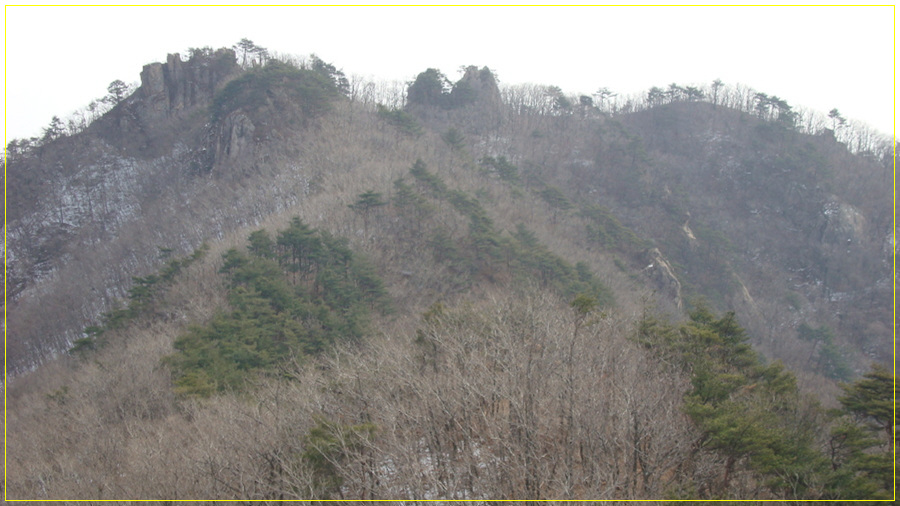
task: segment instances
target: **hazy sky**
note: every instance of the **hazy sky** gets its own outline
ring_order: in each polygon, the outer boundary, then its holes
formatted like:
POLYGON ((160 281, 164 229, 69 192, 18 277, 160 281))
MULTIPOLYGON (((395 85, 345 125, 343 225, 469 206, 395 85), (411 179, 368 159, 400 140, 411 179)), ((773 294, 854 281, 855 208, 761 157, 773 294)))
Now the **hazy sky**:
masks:
POLYGON ((143 64, 165 60, 166 54, 201 46, 230 46, 245 36, 271 51, 303 55, 314 53, 348 73, 388 80, 409 81, 428 67, 439 68, 454 81, 461 65, 490 66, 503 83, 554 84, 567 92, 588 94, 604 86, 623 95, 670 84, 707 84, 718 77, 728 84, 740 83, 799 105, 825 112, 836 106, 846 118, 862 121, 890 135, 896 114, 894 103, 894 7, 727 7, 5 7, 6 138, 37 136, 54 114, 63 117, 104 94, 110 81, 137 82, 143 64))

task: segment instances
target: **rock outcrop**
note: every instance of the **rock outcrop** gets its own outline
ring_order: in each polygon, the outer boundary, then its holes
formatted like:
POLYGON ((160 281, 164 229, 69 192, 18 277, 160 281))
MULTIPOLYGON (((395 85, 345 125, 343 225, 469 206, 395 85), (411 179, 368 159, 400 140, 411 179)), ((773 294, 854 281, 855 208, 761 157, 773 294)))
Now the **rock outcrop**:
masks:
POLYGON ((233 50, 221 49, 214 52, 207 49, 195 52, 189 60, 183 62, 179 54, 169 54, 165 63, 156 62, 144 66, 140 75, 141 83, 137 90, 114 107, 104 116, 93 123, 90 128, 104 141, 118 150, 120 154, 148 159, 169 154, 179 142, 184 143, 187 132, 196 130, 207 122, 208 114, 195 114, 196 110, 211 104, 217 91, 226 83, 240 72, 233 50))
POLYGON ((152 63, 144 66, 140 75, 142 84, 134 95, 139 99, 135 104, 137 114, 142 123, 150 123, 176 115, 194 106, 209 103, 219 85, 238 70, 234 51, 222 48, 213 53, 195 56, 186 62, 182 61, 179 54, 167 54, 166 63, 152 63))
POLYGON ((218 129, 218 133, 215 137, 214 160, 220 163, 232 163, 243 161, 250 162, 253 153, 254 135, 256 128, 251 119, 245 114, 237 112, 225 117, 218 129))
POLYGON ((834 244, 857 243, 865 238, 865 217, 858 209, 853 206, 835 199, 833 199, 826 203, 822 211, 824 218, 821 228, 820 242, 834 244))
MULTIPOLYGON (((501 101, 500 91, 494 75, 488 67, 484 67, 479 69, 475 66, 467 67, 463 76, 455 85, 451 95, 469 94, 473 102, 483 105, 499 105, 501 101)), ((459 100, 456 102, 461 102, 465 100, 459 100)))
POLYGON ((683 306, 681 290, 681 284, 675 275, 674 271, 669 263, 662 254, 658 248, 653 248, 647 251, 645 255, 649 264, 643 270, 644 274, 648 277, 655 287, 664 295, 672 299, 680 310, 683 306))

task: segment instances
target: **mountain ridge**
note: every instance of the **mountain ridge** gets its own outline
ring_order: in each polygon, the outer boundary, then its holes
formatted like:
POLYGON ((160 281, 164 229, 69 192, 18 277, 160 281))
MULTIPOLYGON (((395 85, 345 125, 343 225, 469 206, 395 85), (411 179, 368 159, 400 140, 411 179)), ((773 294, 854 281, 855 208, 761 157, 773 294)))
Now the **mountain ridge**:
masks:
MULTIPOLYGON (((866 187, 848 180, 844 173, 857 175, 862 166, 855 157, 846 158, 839 145, 829 140, 829 130, 818 137, 807 137, 773 123, 747 121, 748 115, 715 104, 687 101, 676 101, 612 119, 597 117, 591 121, 607 131, 596 146, 556 136, 551 144, 540 138, 542 125, 556 123, 569 130, 574 119, 560 104, 576 107, 566 98, 551 89, 555 110, 539 111, 522 125, 532 129, 532 153, 542 142, 550 153, 561 148, 592 154, 586 159, 580 154, 566 163, 583 164, 553 186, 565 188, 566 183, 584 201, 584 192, 599 192, 606 200, 594 199, 602 206, 617 205, 620 220, 649 207, 640 202, 658 200, 668 212, 683 215, 670 218, 678 223, 688 243, 669 246, 683 250, 681 262, 683 266, 692 247, 699 244, 693 228, 699 227, 709 240, 735 240, 699 222, 729 204, 731 215, 748 212, 760 222, 783 221, 779 238, 756 251, 778 251, 776 244, 791 240, 791 230, 806 230, 834 248, 843 240, 851 243, 846 253, 864 247, 874 251, 878 239, 883 252, 888 250, 891 231, 886 225, 892 216, 883 212, 886 195, 874 200, 865 196, 880 195, 880 183, 866 187), (778 202, 767 203, 749 194, 745 210, 733 208, 745 199, 685 198, 684 178, 703 186, 699 196, 756 191, 758 196, 781 192, 778 202), (853 204, 822 187, 810 170, 839 172, 823 161, 824 152, 858 168, 830 176, 852 200, 853 204), (710 167, 717 171, 712 178, 690 169, 692 162, 684 156, 702 154, 706 158, 694 168, 710 167), (755 152, 776 145, 773 154, 760 157, 755 152), (798 140, 806 143, 802 149, 789 147, 798 140), (785 209, 783 203, 804 202, 802 210, 795 203, 785 209), (602 164, 620 165, 604 172, 602 164), (748 166, 748 159, 755 157, 756 168, 748 166), (571 184, 583 177, 589 184, 571 184), (748 136, 756 145, 746 149, 748 136), (614 139, 603 148, 603 137, 614 139), (647 164, 648 155, 654 158, 652 167, 647 164), (674 167, 677 175, 666 179, 674 167), (678 128, 668 128, 677 119, 678 128)), ((92 164, 93 168, 73 176, 80 158, 59 156, 41 146, 36 157, 23 157, 11 150, 6 160, 13 167, 10 183, 21 189, 10 202, 11 223, 31 222, 31 226, 9 228, 11 242, 30 246, 22 253, 10 249, 11 298, 14 302, 29 278, 37 279, 49 270, 46 252, 61 248, 58 241, 84 225, 99 229, 87 243, 97 240, 138 211, 134 206, 141 196, 168 192, 171 198, 189 203, 192 197, 170 190, 173 186, 199 192, 193 174, 209 173, 217 184, 232 178, 238 186, 247 173, 276 172, 298 154, 297 147, 289 148, 288 137, 303 150, 302 128, 289 127, 302 119, 277 120, 285 124, 258 127, 279 116, 273 106, 287 112, 272 92, 252 109, 242 108, 211 122, 203 121, 203 108, 215 105, 213 98, 240 75, 254 76, 241 70, 231 50, 199 51, 183 63, 178 55, 168 55, 166 63, 147 64, 141 74, 141 86, 83 133, 58 139, 56 145, 68 145, 79 153, 108 153, 92 164), (23 213, 43 199, 30 197, 52 179, 62 182, 52 205, 24 219, 23 213), (35 192, 29 191, 36 174, 44 175, 35 192), (108 214, 111 203, 121 216, 108 214), (19 161, 24 164, 22 172, 14 169, 19 161), (46 172, 54 166, 59 176, 46 172), (165 172, 162 166, 180 167, 165 172), (176 142, 175 132, 183 132, 176 142), (116 188, 107 196, 107 188, 116 188)), ((477 130, 503 120, 500 92, 488 68, 469 67, 459 82, 451 86, 439 71, 430 69, 409 85, 415 91, 410 101, 410 113, 434 128, 453 121, 454 114, 477 130), (478 107, 467 105, 482 92, 487 104, 478 107)), ((543 165, 538 179, 567 174, 547 167, 547 156, 538 161, 511 146, 509 136, 499 145, 482 144, 482 152, 490 156, 508 156, 512 162, 532 158, 526 163, 543 165)), ((824 298, 845 299, 857 291, 883 285, 882 280, 868 280, 864 286, 843 283, 832 287, 826 280, 824 298)), ((313 175, 301 175, 294 195, 310 193, 315 184, 313 175)), ((196 227, 192 234, 198 239, 171 245, 160 237, 160 247, 176 247, 180 252, 208 233, 196 227)), ((267 199, 286 207, 297 200, 286 189, 281 197, 267 199)), ((309 73, 326 80, 344 77, 333 66, 322 73, 309 73)), ((126 286, 105 295, 105 306, 124 295, 126 286)), ((800 284, 821 282, 822 273, 805 275, 800 284)), ((639 220, 631 219, 631 227, 646 228, 647 219, 659 210, 639 220)), ((655 240, 669 232, 647 229, 646 233, 655 240)), ((787 268, 793 272, 809 271, 809 259, 806 264, 787 268)), ((131 277, 124 272, 117 275, 118 285, 131 277)), ((748 290, 745 281, 738 281, 740 295, 748 290)), ((871 256, 859 260, 871 265, 879 260, 871 256)), ((865 176, 868 182, 876 178, 875 167, 865 176)), ((765 234, 755 233, 754 240, 764 242, 765 234)), ((256 220, 268 213, 260 208, 256 213, 256 220)), ((351 97, 350 114, 356 107, 351 97)), ((142 262, 153 258, 150 251, 142 262)), ((97 317, 98 309, 87 311, 97 317)), ((787 264, 789 258, 775 260, 787 264)), ((241 93, 254 93, 250 87, 241 93)))

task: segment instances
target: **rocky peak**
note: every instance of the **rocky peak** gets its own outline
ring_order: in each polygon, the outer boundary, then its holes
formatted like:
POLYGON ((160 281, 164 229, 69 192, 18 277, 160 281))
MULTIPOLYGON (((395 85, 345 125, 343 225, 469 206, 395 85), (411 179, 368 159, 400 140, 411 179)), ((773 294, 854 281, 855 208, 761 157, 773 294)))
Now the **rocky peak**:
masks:
POLYGON ((478 101, 486 103, 499 104, 501 100, 500 90, 492 72, 487 66, 480 69, 473 65, 467 67, 462 77, 457 84, 457 88, 462 85, 472 90, 478 101))
POLYGON ((140 75, 141 84, 135 95, 141 100, 137 111, 140 118, 144 123, 170 117, 194 106, 207 103, 211 100, 218 86, 239 69, 233 50, 223 48, 214 52, 210 51, 194 55, 188 61, 183 61, 178 53, 167 55, 166 63, 152 63, 144 66, 140 75))

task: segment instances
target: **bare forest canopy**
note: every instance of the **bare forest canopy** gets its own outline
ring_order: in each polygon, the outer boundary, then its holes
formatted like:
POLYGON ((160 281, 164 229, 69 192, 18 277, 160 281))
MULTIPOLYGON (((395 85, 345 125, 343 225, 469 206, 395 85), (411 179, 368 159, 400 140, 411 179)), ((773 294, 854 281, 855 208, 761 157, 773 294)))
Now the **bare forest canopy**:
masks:
POLYGON ((104 97, 66 119, 54 118, 41 137, 11 140, 5 152, 6 217, 6 498, 40 500, 488 500, 884 500, 894 494, 893 260, 896 250, 891 188, 895 156, 892 140, 833 111, 816 113, 739 84, 667 85, 627 98, 603 87, 590 95, 571 95, 552 85, 503 85, 489 67, 464 66, 456 82, 431 67, 406 84, 360 80, 320 58, 281 55, 243 39, 229 49, 196 48, 143 67, 138 86, 115 80, 104 97))

